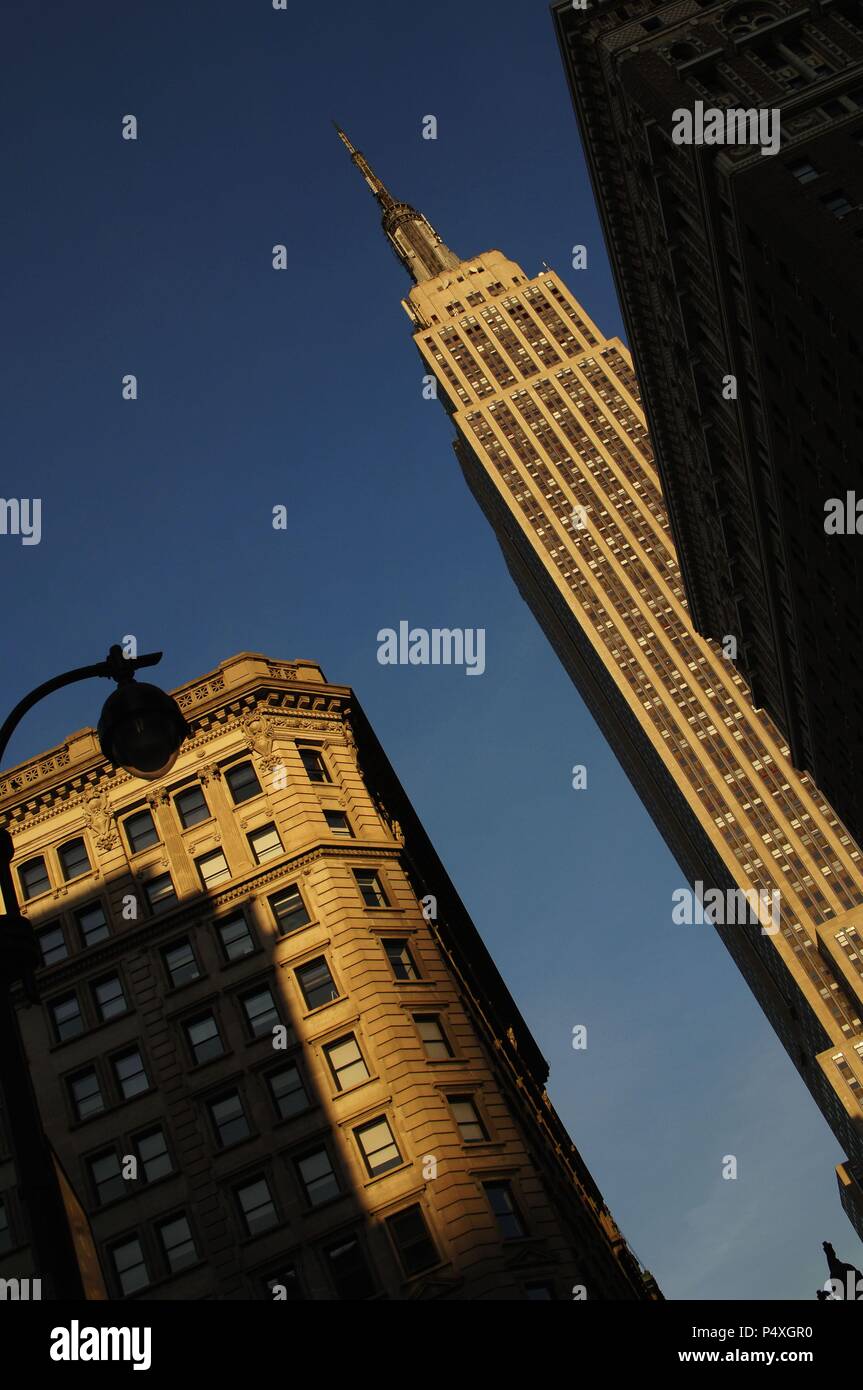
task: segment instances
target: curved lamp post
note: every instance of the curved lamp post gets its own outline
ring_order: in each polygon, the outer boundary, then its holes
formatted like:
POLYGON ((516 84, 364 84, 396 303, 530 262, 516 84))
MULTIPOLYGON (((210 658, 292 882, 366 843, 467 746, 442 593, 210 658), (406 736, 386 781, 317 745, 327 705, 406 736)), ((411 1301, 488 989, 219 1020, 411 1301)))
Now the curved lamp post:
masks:
MULTIPOLYGON (((34 977, 39 955, 32 927, 20 913, 11 869, 14 847, 9 830, 0 827, 0 886, 6 915, 0 918, 0 1074, 18 1183, 25 1194, 37 1264, 36 1277, 50 1279, 56 1299, 82 1299, 86 1296, 52 1153, 44 1132, 11 997, 12 984, 22 979, 31 1002, 37 998, 34 977)), ((190 730, 176 702, 158 687, 134 681, 135 670, 159 663, 162 652, 126 659, 119 645, 113 645, 105 661, 66 672, 40 685, 17 704, 0 728, 0 765, 11 737, 23 716, 43 697, 70 684, 93 677, 113 678, 118 688, 106 700, 96 729, 101 749, 108 761, 147 781, 160 777, 171 769, 190 730)))

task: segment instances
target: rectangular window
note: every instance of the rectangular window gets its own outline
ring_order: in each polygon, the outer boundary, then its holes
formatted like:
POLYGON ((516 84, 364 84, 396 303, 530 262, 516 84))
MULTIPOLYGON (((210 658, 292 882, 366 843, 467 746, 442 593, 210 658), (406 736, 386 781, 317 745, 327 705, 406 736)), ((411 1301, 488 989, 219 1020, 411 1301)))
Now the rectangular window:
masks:
POLYGON ((203 887, 208 890, 230 879, 231 873, 225 855, 220 849, 199 857, 195 861, 203 887))
POLYGON ((201 973, 190 940, 186 938, 182 938, 163 948, 162 954, 166 970, 172 986, 176 987, 200 978, 201 973))
POLYGON ((843 190, 840 189, 828 194, 822 195, 819 200, 826 209, 832 212, 834 216, 841 219, 853 211, 854 207, 843 190))
POLYGON ((50 890, 51 885, 44 857, 37 856, 19 866, 18 874, 24 899, 28 901, 50 890))
POLYGON ((340 1195, 341 1189, 327 1149, 324 1147, 296 1160, 296 1168, 306 1196, 311 1206, 318 1206, 340 1195))
POLYGON ((113 1265, 123 1296, 127 1296, 148 1286, 150 1281, 141 1243, 136 1236, 112 1247, 111 1253, 113 1265))
POLYGON ((272 996, 271 990, 267 987, 255 991, 243 997, 241 1001, 249 1031, 252 1037, 259 1037, 272 1033, 273 1027, 278 1025, 281 1021, 272 996))
POLYGON ((283 853, 283 846, 278 833, 274 824, 269 824, 250 833, 247 837, 256 863, 261 864, 278 857, 283 853))
POLYGON ((5 1253, 14 1247, 14 1239, 11 1230, 8 1208, 5 1200, 0 1196, 0 1254, 5 1253))
POLYGON ((324 810, 324 817, 332 834, 344 837, 353 838, 353 832, 346 814, 342 811, 338 810, 324 810))
POLYGON ((268 1183, 264 1177, 260 1177, 236 1189, 236 1194, 247 1233, 253 1235, 270 1228, 278 1223, 278 1216, 268 1183))
POLYGON ((314 1009, 339 997, 338 992, 324 957, 321 957, 296 970, 296 975, 306 1004, 309 1009, 314 1009))
POLYGON ((328 1268, 339 1299, 349 1301, 364 1300, 375 1294, 375 1286, 362 1248, 358 1239, 353 1236, 328 1247, 325 1252, 328 1268))
POLYGON ((158 1224, 158 1232, 164 1254, 171 1273, 175 1274, 198 1261, 198 1254, 189 1222, 185 1215, 178 1215, 158 1224))
POLYGON ((223 1055, 225 1049, 219 1033, 217 1022, 212 1013, 208 1013, 193 1020, 187 1021, 184 1026, 192 1054, 196 1063, 202 1063, 223 1055))
POLYGON ((437 1264, 440 1258, 429 1233, 420 1205, 414 1205, 387 1219, 386 1224, 405 1274, 409 1277, 421 1273, 437 1264))
POLYGON ((338 1090, 342 1091, 369 1078, 369 1072, 354 1034, 352 1034, 326 1046, 324 1052, 338 1090))
POLYGON ((298 1067, 292 1064, 268 1075, 267 1080, 276 1110, 280 1117, 286 1119, 302 1113, 309 1108, 310 1102, 298 1067))
POLYGON ((68 842, 59 848, 58 854, 64 879, 68 882, 91 871, 91 866, 84 838, 78 837, 68 842))
POLYGON ((78 1036, 84 1032, 84 1021, 78 998, 74 991, 51 1002, 49 1006, 51 1014, 56 1041, 63 1041, 78 1036))
POLYGON ((197 785, 179 791, 174 798, 175 806, 182 828, 189 828, 209 818, 210 814, 207 802, 201 787, 197 785))
POLYGON ((502 1235, 505 1239, 515 1239, 525 1236, 525 1228, 513 1196, 510 1183, 505 1181, 496 1181, 482 1184, 502 1235))
POLYGON ((67 1079, 74 1110, 78 1120, 84 1120, 103 1111, 105 1106, 97 1074, 94 1068, 88 1068, 67 1079))
POLYGON ((222 949, 227 960, 232 961, 240 959, 254 951, 255 945, 244 913, 240 911, 228 917, 219 919, 217 927, 222 949))
POLYGON ((100 903, 95 903, 81 909, 74 914, 82 945, 85 949, 110 936, 110 930, 104 909, 100 903))
POLYGON ((364 1159, 369 1176, 377 1176, 401 1164, 402 1159, 388 1122, 383 1116, 353 1131, 358 1143, 364 1159))
POLYGON ((124 830, 131 852, 134 854, 159 843, 159 835, 152 815, 149 810, 144 809, 128 817, 123 823, 124 830))
POLYGON ((223 1147, 227 1147, 248 1137, 251 1131, 239 1092, 234 1091, 207 1103, 219 1143, 223 1147))
POLYGON ((389 938, 384 940, 384 948, 395 978, 402 981, 409 981, 418 980, 420 976, 406 940, 389 938))
POLYGON ((37 939, 43 966, 49 966, 67 958, 69 954, 64 932, 62 926, 58 924, 43 929, 35 934, 37 939))
POLYGON ((311 920, 300 892, 296 884, 291 884, 268 899, 280 936, 286 936, 308 924, 311 920))
POLYGON ((126 1183, 122 1176, 121 1164, 117 1153, 112 1149, 92 1157, 88 1161, 91 1182, 98 1204, 102 1205, 126 1194, 126 1183))
POLYGON ((797 161, 789 162, 786 166, 791 174, 801 183, 808 183, 818 178, 821 172, 807 160, 802 159, 797 161))
POLYGON ((171 877, 168 872, 148 880, 144 885, 144 889, 150 911, 155 916, 169 910, 177 902, 177 897, 171 877))
POLYGON ((174 1169, 164 1132, 159 1126, 140 1135, 135 1139, 135 1143, 143 1176, 146 1182, 153 1182, 172 1173, 174 1169))
POLYGON ((141 1053, 136 1047, 114 1057, 113 1066, 118 1086, 124 1098, 128 1100, 149 1089, 149 1081, 141 1053))
POLYGON ((305 1301, 305 1294, 297 1270, 295 1266, 283 1266, 280 1271, 264 1280, 264 1293, 269 1298, 275 1298, 277 1294, 280 1301, 305 1301))
POLYGON ((262 789, 253 766, 249 760, 232 767, 226 772, 225 776, 234 804, 240 804, 260 794, 262 789))
POLYGON ((462 1141, 466 1143, 476 1143, 488 1141, 488 1135, 471 1098, 467 1096, 448 1096, 447 1099, 458 1127, 462 1141))
POLYGON ((432 1060, 446 1060, 453 1057, 453 1052, 437 1015, 415 1015, 415 1021, 427 1055, 432 1060))
POLYGON ((374 870, 358 869, 353 871, 364 902, 367 907, 377 908, 389 906, 389 901, 383 889, 378 875, 374 870))
POLYGON ((525 1285, 525 1290, 526 1300, 531 1301, 554 1301, 554 1286, 547 1282, 533 1282, 525 1285))
POLYGON ((116 974, 105 978, 93 984, 93 994, 98 1014, 102 1021, 107 1021, 129 1011, 121 980, 116 974))
POLYGON ((331 780, 322 756, 317 748, 298 746, 299 756, 310 781, 317 783, 329 783, 331 780))

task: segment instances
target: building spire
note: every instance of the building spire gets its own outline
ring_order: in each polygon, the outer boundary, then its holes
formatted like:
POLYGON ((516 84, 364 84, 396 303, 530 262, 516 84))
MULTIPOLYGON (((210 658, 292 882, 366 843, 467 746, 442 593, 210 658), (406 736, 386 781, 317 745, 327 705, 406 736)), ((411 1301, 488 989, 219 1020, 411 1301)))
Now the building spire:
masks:
POLYGON ((343 130, 334 122, 335 127, 353 162, 362 174, 383 212, 382 225, 389 241, 398 257, 416 284, 430 280, 450 269, 455 269, 461 262, 459 257, 447 247, 427 219, 410 205, 396 199, 374 172, 365 157, 357 150, 343 130))

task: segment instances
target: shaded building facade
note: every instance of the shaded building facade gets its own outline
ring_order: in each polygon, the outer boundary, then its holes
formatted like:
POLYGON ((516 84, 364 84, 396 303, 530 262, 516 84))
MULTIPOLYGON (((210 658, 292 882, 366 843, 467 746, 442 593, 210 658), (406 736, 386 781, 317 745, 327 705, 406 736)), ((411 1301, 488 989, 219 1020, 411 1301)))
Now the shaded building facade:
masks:
POLYGON ((552 8, 561 51, 643 397, 693 623, 701 634, 737 642, 736 661, 754 696, 784 732, 795 767, 809 772, 857 838, 863 838, 863 555, 857 531, 863 432, 863 8, 858 0, 757 0, 753 4, 597 0, 578 10, 562 0, 552 8), (764 156, 758 144, 674 144, 675 112, 696 110, 776 112, 779 149, 764 156), (842 502, 843 531, 835 535, 833 513, 842 502))
MULTIPOLYGON (((570 1299, 578 1285, 589 1299, 636 1299, 660 1296, 629 1250, 545 1092, 547 1066, 349 688, 328 683, 317 665, 243 654, 174 693, 192 732, 167 778, 149 784, 107 765, 90 730, 0 777, 0 809, 16 844, 13 871, 41 950, 40 1003, 20 1008, 19 1017, 46 1132, 87 1215, 111 1299, 570 1299)), ((7 1150, 0 1151, 0 1279, 38 1274, 27 1245, 26 1202, 7 1150)))
POLYGON ((863 1107, 863 873, 860 849, 809 776, 794 770, 787 741, 750 698, 741 676, 715 645, 694 631, 630 355, 619 338, 607 338, 553 270, 531 277, 496 249, 457 262, 425 218, 397 204, 361 154, 339 133, 381 207, 390 242, 415 283, 403 302, 425 370, 433 375, 458 435, 454 447, 467 482, 494 529, 510 571, 691 884, 729 904, 716 927, 849 1159, 838 1172, 843 1207, 863 1237, 863 1107), (734 921, 744 893, 760 908, 753 920, 734 921), (405 252, 423 246, 420 260, 405 252))

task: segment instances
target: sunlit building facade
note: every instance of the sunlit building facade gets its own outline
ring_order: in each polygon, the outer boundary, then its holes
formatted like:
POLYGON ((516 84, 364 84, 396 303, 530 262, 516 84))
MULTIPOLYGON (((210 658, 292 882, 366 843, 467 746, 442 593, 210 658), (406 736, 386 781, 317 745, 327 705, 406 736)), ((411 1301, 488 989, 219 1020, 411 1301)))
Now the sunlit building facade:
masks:
POLYGON ((690 619, 630 356, 620 339, 605 337, 554 271, 531 277, 496 249, 464 260, 444 246, 426 219, 393 197, 343 132, 339 134, 382 209, 384 231, 415 284, 403 302, 426 373, 433 374, 458 435, 454 447, 466 479, 494 529, 510 570, 690 882, 726 897, 744 889, 781 904, 779 920, 716 923, 720 934, 850 1160, 838 1172, 843 1207, 863 1237, 863 870, 859 849, 810 778, 793 770, 787 745, 767 716, 754 707, 741 677, 718 645, 696 635, 690 619))
MULTIPOLYGON (((38 1005, 20 1005, 19 1018, 47 1134, 90 1223, 110 1299, 640 1299, 660 1296, 628 1248, 545 1092, 547 1066, 349 688, 328 683, 317 664, 243 654, 174 692, 192 733, 168 777, 152 785, 107 765, 90 729, 0 777, 0 810, 15 842, 13 873, 41 950, 38 1005)), ((0 1156, 0 1279, 39 1274, 28 1246, 27 1215, 6 1134, 0 1156)))

